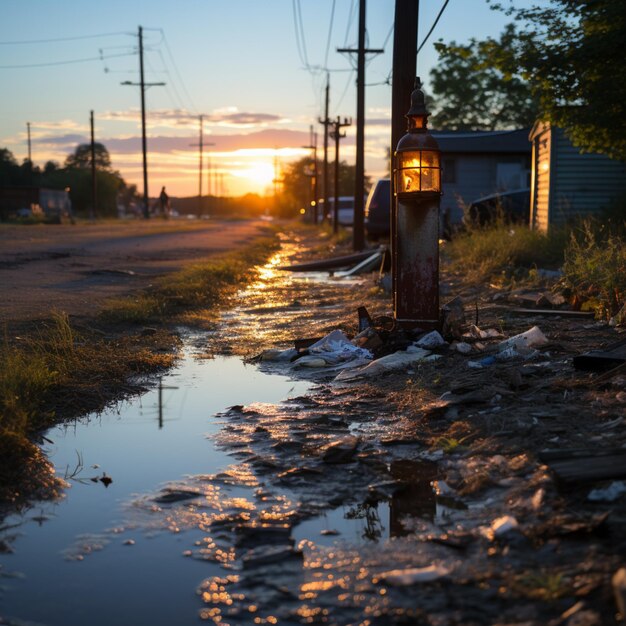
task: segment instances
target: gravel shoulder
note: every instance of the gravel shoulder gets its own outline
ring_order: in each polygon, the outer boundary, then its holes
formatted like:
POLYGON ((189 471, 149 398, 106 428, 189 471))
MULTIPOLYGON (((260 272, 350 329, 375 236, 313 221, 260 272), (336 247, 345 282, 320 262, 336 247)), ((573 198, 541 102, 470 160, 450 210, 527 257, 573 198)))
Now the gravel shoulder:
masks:
POLYGON ((9 329, 18 328, 38 320, 49 318, 51 311, 63 311, 75 319, 93 316, 108 298, 128 294, 148 287, 155 278, 211 256, 243 246, 259 234, 265 223, 260 220, 238 221, 217 220, 194 222, 150 220, 146 221, 90 223, 26 226, 0 225, 0 322, 9 329))

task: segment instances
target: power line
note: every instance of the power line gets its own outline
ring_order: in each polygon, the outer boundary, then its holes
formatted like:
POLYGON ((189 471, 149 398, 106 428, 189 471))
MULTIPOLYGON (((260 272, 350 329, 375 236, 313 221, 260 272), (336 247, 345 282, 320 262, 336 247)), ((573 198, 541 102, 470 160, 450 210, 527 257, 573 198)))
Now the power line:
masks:
POLYGON ((188 90, 176 63, 164 31, 163 29, 160 29, 165 47, 179 82, 185 94, 188 99, 190 104, 193 111, 197 112, 197 108, 188 90))
POLYGON ((333 0, 331 11, 331 15, 329 28, 326 47, 325 58, 324 63, 325 69, 328 64, 328 58, 333 27, 335 12, 336 0, 333 0))
POLYGON ((449 0, 445 0, 433 24, 420 45, 417 50, 418 54, 426 43, 437 25, 441 17, 449 2, 449 0))
POLYGON ((0 41, 0 45, 12 45, 35 44, 43 43, 62 42, 98 38, 121 35, 128 35, 132 33, 119 31, 119 32, 106 33, 71 37, 33 40, 9 41, 0 41))
POLYGON ((348 18, 344 40, 344 46, 347 46, 347 44, 349 33, 352 23, 353 18, 355 13, 354 10, 356 6, 356 0, 353 0, 350 5, 350 9, 348 18))
POLYGON ((19 69, 41 67, 56 66, 82 63, 84 62, 99 61, 111 58, 115 58, 129 56, 135 56, 138 52, 133 52, 129 53, 125 53, 102 56, 92 57, 87 58, 53 62, 29 64, 13 65, 4 65, 0 66, 0 69, 19 69))

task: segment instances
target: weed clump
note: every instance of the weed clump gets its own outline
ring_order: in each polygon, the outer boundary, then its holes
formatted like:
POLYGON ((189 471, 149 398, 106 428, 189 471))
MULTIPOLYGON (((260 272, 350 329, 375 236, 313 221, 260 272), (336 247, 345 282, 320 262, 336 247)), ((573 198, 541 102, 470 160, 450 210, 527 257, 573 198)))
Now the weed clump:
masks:
POLYGON ((451 261, 451 269, 464 272, 471 278, 478 281, 502 276, 506 278, 518 277, 522 274, 528 275, 530 269, 538 267, 543 268, 556 268, 562 266, 567 238, 565 231, 556 231, 548 233, 541 232, 522 225, 508 225, 502 222, 481 226, 473 226, 456 237, 446 245, 446 253, 451 261))
POLYGON ((617 234, 596 227, 588 221, 579 231, 573 232, 565 252, 564 273, 563 283, 581 303, 586 303, 587 307, 595 310, 598 317, 607 318, 616 314, 626 303, 626 241, 617 234))

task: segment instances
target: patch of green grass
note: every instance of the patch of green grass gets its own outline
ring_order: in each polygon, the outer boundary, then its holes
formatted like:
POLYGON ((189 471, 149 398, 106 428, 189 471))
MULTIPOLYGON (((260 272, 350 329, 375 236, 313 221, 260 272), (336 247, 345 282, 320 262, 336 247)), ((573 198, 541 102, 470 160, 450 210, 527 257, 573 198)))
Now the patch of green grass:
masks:
POLYGON ((542 600, 555 600, 571 593, 571 587, 568 581, 562 574, 541 571, 536 573, 530 572, 524 574, 517 577, 512 586, 519 593, 527 597, 542 600))
POLYGON ((266 261, 280 246, 278 239, 273 236, 258 240, 246 248, 228 254, 210 258, 203 262, 194 264, 160 279, 152 289, 136 296, 110 300, 101 314, 108 320, 117 322, 146 323, 157 322, 180 313, 197 309, 213 307, 225 301, 237 291, 241 286, 250 281, 257 275, 257 267, 266 261))
POLYGON ((564 274, 563 283, 580 301, 590 303, 591 308, 595 309, 598 316, 606 318, 616 314, 626 301, 626 241, 620 236, 597 227, 588 221, 580 230, 573 232, 565 252, 564 274))
POLYGON ((567 234, 563 231, 544 233, 519 225, 508 225, 501 222, 483 227, 474 227, 460 234, 445 246, 445 254, 450 260, 452 270, 461 271, 477 280, 481 280, 503 276, 507 278, 516 278, 527 277, 531 268, 556 268, 562 265, 564 257, 564 250, 567 240, 567 234))

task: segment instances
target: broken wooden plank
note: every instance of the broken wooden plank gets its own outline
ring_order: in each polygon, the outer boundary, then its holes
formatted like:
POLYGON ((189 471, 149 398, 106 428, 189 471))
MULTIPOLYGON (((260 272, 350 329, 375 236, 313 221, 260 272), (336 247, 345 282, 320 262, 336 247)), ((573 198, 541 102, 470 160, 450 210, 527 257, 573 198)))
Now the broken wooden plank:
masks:
POLYGON ((374 253, 381 252, 381 250, 369 250, 348 255, 291 265, 277 268, 281 270, 296 272, 317 271, 325 271, 345 268, 349 268, 371 257, 374 253))
POLYGON ((542 451, 539 458, 548 465, 552 471, 561 482, 568 483, 618 479, 626 477, 626 449, 594 450, 584 449, 542 451))
POLYGON ((560 316, 572 318, 580 318, 582 319, 593 318, 595 314, 591 311, 578 311, 563 309, 546 309, 524 308, 519 307, 515 308, 503 307, 497 307, 504 309, 509 313, 513 315, 526 316, 560 316))
POLYGON ((610 370, 626 363, 626 340, 613 344, 604 350, 594 350, 574 357, 573 362, 575 368, 581 370, 587 371, 602 372, 610 370))

